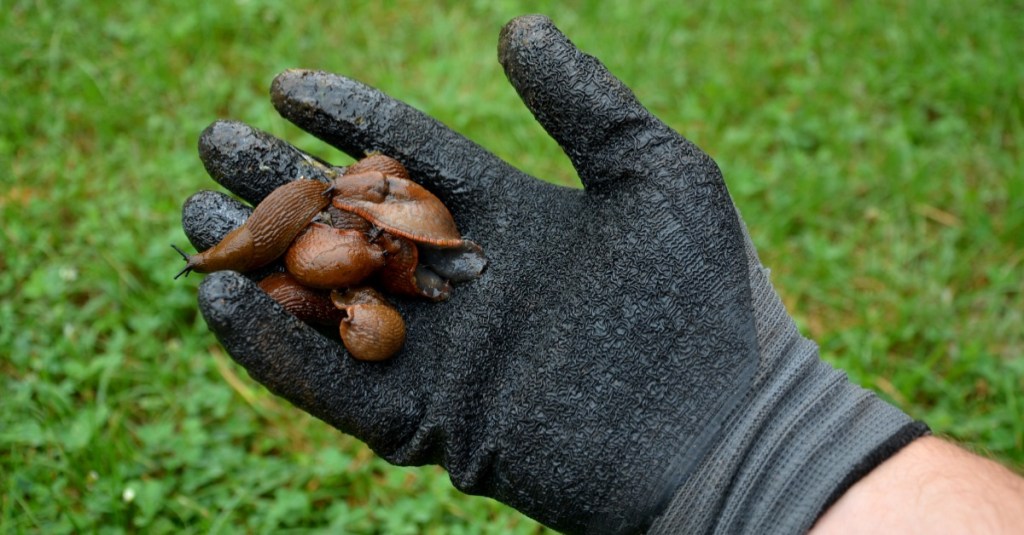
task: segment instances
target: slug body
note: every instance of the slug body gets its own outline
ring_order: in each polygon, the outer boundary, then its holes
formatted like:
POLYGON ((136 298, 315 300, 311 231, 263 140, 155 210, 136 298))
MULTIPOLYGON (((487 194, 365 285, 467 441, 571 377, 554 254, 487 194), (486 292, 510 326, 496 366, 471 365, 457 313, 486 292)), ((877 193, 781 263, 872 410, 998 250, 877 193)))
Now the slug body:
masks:
POLYGON ((377 279, 384 290, 392 294, 422 297, 435 301, 442 301, 449 298, 451 287, 447 281, 419 262, 420 252, 416 244, 405 238, 383 233, 378 240, 387 255, 386 263, 378 273, 377 279))
POLYGON ((351 292, 332 292, 331 297, 336 307, 344 312, 345 317, 340 321, 339 332, 343 343, 351 356, 359 360, 370 361, 379 361, 388 359, 395 355, 404 344, 406 332, 404 321, 399 313, 372 290, 368 292, 362 290, 351 292))
POLYGON ((372 232, 373 226, 370 222, 354 213, 341 210, 330 204, 324 212, 332 227, 345 230, 355 230, 366 233, 372 232))
POLYGON ((319 223, 312 223, 294 241, 283 258, 287 271, 301 283, 314 288, 329 289, 351 286, 364 280, 385 264, 384 254, 379 246, 369 243, 364 233, 354 230, 341 230, 319 223))
POLYGON ((326 292, 318 291, 304 286, 287 273, 274 273, 264 278, 258 283, 259 287, 287 311, 306 323, 328 326, 336 326, 345 314, 335 306, 326 292))
POLYGON ((373 171, 407 180, 411 180, 408 170, 399 162, 392 158, 379 153, 375 153, 367 156, 354 163, 350 166, 346 168, 345 174, 350 175, 354 175, 373 171))
POLYGON ((475 279, 481 275, 487 264, 487 260, 481 247, 473 241, 464 239, 462 245, 456 248, 442 249, 427 246, 419 247, 419 262, 424 265, 429 266, 430 270, 451 282, 464 282, 475 279))
POLYGON ((420 243, 424 243, 443 248, 458 247, 462 240, 451 214, 439 199, 421 186, 410 180, 373 171, 351 175, 347 174, 334 180, 332 184, 334 197, 331 204, 336 208, 356 214, 366 219, 378 227, 391 233, 420 243))
POLYGON ((200 253, 189 255, 182 253, 186 260, 186 266, 176 277, 193 271, 204 273, 228 269, 245 272, 264 266, 282 255, 288 248, 295 236, 322 210, 329 204, 329 198, 325 194, 329 187, 321 182, 308 179, 299 179, 278 187, 258 205, 243 225, 229 233, 216 245, 200 253))

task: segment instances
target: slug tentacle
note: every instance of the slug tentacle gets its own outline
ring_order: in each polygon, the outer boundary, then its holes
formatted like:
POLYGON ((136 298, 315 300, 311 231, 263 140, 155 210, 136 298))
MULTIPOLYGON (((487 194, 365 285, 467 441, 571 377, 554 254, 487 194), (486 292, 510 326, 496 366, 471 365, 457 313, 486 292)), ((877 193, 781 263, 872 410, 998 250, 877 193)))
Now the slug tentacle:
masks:
POLYGON ((192 272, 193 268, 192 266, 188 264, 189 260, 189 255, 184 251, 180 248, 174 244, 170 244, 171 247, 181 255, 186 264, 184 268, 174 276, 174 280, 176 280, 183 275, 188 276, 188 274, 192 272))

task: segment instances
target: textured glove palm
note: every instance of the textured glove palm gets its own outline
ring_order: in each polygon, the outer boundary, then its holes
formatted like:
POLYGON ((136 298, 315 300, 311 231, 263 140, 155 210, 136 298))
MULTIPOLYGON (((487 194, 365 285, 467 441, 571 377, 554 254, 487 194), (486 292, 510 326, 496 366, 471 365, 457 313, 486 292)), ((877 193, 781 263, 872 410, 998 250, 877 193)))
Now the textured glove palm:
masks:
MULTIPOLYGON (((323 72, 289 71, 274 80, 273 103, 287 119, 355 157, 374 150, 396 157, 449 206, 463 234, 482 245, 491 263, 481 279, 456 287, 449 301, 440 304, 398 301, 410 334, 402 353, 387 363, 362 363, 347 357, 338 341, 322 335, 282 312, 247 278, 227 272, 210 275, 200 288, 200 306, 207 323, 232 356, 270 390, 328 423, 365 441, 380 455, 394 464, 442 464, 458 489, 498 499, 556 529, 572 532, 629 532, 654 527, 691 531, 755 529, 771 526, 806 530, 835 494, 924 429, 820 362, 813 344, 798 336, 761 268, 716 165, 707 155, 649 114, 597 60, 578 51, 546 18, 522 17, 503 29, 499 54, 509 78, 533 113, 571 158, 586 189, 555 187, 524 174, 437 122, 365 85, 323 72)), ((204 132, 200 144, 202 158, 213 178, 252 203, 286 180, 324 174, 324 164, 275 139, 239 123, 217 122, 204 132)), ((196 248, 206 248, 243 220, 249 209, 222 195, 204 191, 187 201, 182 222, 196 248)))

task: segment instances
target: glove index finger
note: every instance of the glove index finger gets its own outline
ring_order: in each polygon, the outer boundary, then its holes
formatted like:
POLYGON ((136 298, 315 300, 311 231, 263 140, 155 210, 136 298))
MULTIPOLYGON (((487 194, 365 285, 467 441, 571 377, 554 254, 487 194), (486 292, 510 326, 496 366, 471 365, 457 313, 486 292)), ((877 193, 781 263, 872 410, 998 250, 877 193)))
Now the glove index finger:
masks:
POLYGON ((681 177, 685 181, 705 179, 706 174, 694 174, 693 163, 714 165, 706 154, 651 114, 624 83, 611 74, 599 60, 582 52, 546 17, 538 14, 515 18, 501 30, 498 55, 508 78, 534 116, 570 157, 585 187, 610 186, 625 179, 649 178, 677 184, 681 177))
POLYGON ((301 128, 357 159, 371 152, 378 152, 396 159, 408 169, 414 178, 448 203, 466 206, 472 204, 485 203, 501 189, 515 191, 517 181, 522 181, 528 177, 485 149, 420 111, 372 87, 346 77, 322 71, 292 69, 279 74, 272 83, 271 94, 273 104, 281 115, 301 128))
POLYGON ((254 205, 259 203, 276 188, 300 177, 324 180, 332 179, 335 173, 330 165, 302 151, 277 137, 238 121, 219 120, 207 127, 200 136, 199 147, 200 157, 207 171, 212 178, 230 191, 254 205))

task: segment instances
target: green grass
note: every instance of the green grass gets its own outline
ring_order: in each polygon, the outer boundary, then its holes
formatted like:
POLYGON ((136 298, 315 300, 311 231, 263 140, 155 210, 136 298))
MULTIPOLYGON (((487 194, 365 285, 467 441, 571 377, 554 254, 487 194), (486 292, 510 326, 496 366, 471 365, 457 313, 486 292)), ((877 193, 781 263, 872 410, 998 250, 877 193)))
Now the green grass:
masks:
POLYGON ((289 67, 320 68, 353 76, 423 109, 529 172, 563 184, 577 181, 565 157, 522 107, 495 60, 497 31, 512 15, 544 10, 585 50, 601 58, 654 112, 716 157, 777 285, 804 330, 821 344, 823 356, 946 436, 964 441, 1018 468, 1024 466, 1024 154, 1024 8, 1013 2, 698 2, 593 6, 575 1, 553 10, 511 2, 383 2, 371 7, 342 6, 340 2, 216 2, 188 8, 185 2, 38 2, 0 2, 0 364, 0 532, 265 532, 314 527, 361 533, 535 533, 537 525, 493 501, 458 494, 439 469, 390 468, 355 440, 314 421, 261 389, 219 349, 194 307, 198 277, 172 281, 181 262, 167 244, 186 242, 179 225, 179 205, 194 190, 213 187, 195 154, 198 133, 216 118, 241 119, 342 164, 347 159, 279 119, 266 92, 273 75, 289 67))

